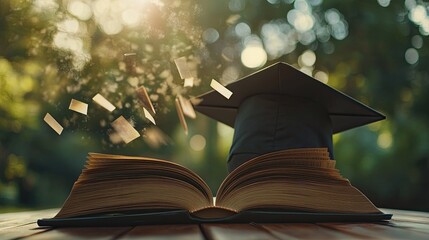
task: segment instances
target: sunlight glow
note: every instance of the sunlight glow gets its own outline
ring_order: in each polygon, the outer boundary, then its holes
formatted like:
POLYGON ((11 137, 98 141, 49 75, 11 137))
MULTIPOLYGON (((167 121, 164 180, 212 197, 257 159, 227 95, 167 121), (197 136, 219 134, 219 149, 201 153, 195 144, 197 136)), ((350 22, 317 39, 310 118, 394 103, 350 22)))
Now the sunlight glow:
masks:
POLYGON ((121 19, 124 25, 126 25, 132 27, 138 25, 141 19, 141 15, 139 13, 136 9, 127 9, 123 11, 121 15, 121 19))
POLYGON ((91 7, 87 4, 81 1, 76 0, 74 1, 69 2, 68 6, 68 10, 71 14, 75 16, 81 20, 86 21, 84 20, 89 20, 92 16, 92 11, 91 7))
POLYGON ((58 9, 59 5, 54 1, 56 0, 36 0, 34 1, 33 2, 33 8, 38 12, 45 12, 47 11, 54 12, 58 9))
POLYGON ((57 29, 60 31, 70 33, 78 33, 79 29, 79 23, 76 19, 72 18, 70 18, 58 23, 57 25, 57 29))
POLYGON ((109 35, 113 35, 117 34, 121 32, 125 26, 132 27, 143 25, 143 19, 148 8, 147 7, 150 3, 159 7, 164 7, 162 2, 158 0, 97 0, 93 5, 93 12, 95 19, 98 23, 104 32, 109 35))
POLYGON ((217 132, 221 138, 230 139, 232 139, 234 131, 235 130, 231 127, 225 124, 218 122, 217 125, 217 132))
POLYGON ((54 35, 53 42, 55 46, 56 47, 62 49, 68 50, 72 52, 74 56, 73 60, 73 64, 77 69, 81 69, 86 63, 88 60, 89 62, 90 57, 89 53, 84 50, 83 47, 83 42, 81 38, 65 32, 60 31, 54 35))

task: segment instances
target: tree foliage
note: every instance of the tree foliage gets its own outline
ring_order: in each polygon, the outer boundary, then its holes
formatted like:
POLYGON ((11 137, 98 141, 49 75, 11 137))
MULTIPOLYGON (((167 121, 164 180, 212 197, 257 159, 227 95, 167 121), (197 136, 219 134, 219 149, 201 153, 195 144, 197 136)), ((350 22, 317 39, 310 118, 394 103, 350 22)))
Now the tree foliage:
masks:
POLYGON ((411 0, 401 1, 275 0, 166 1, 156 0, 100 0, 96 1, 82 0, 47 1, 5 0, 0 3, 0 203, 22 206, 52 206, 60 204, 83 166, 86 152, 93 151, 146 155, 171 159, 198 171, 215 190, 226 173, 224 161, 232 131, 203 116, 189 122, 190 136, 184 136, 174 109, 174 98, 179 93, 189 98, 209 90, 210 80, 215 78, 225 85, 276 61, 284 61, 386 114, 387 120, 334 136, 336 158, 342 173, 379 205, 385 207, 427 210, 429 178, 429 113, 426 106, 429 102, 428 49, 429 21, 427 2, 411 0), (143 85, 148 91, 157 111, 156 119, 158 127, 169 137, 168 146, 153 147, 145 141, 145 136, 127 145, 112 143, 110 122, 121 115, 131 120, 143 135, 152 125, 144 117, 134 89, 143 85), (119 107, 111 114, 91 103, 87 118, 68 110, 71 97, 89 103, 96 93, 100 93, 119 107), (194 77, 194 88, 185 87, 173 61, 184 56, 194 77), (65 132, 59 137, 43 122, 43 117, 49 111, 65 128, 65 132), (201 135, 207 140, 203 151, 193 150, 189 142, 194 135, 201 135))

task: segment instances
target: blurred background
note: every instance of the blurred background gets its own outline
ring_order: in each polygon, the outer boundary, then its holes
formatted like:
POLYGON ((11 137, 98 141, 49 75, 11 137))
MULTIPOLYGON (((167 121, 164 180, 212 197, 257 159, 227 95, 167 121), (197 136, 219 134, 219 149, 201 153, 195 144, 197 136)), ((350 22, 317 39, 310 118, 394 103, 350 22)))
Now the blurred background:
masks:
POLYGON ((177 93, 189 98, 208 92, 211 79, 215 79, 225 85, 278 61, 289 63, 328 85, 340 90, 386 115, 386 120, 335 135, 334 140, 337 165, 343 175, 380 207, 429 211, 429 5, 427 1, 411 0, 400 1, 380 0, 363 1, 319 0, 220 0, 214 1, 170 0, 1 0, 0 5, 0 212, 55 207, 60 207, 83 168, 88 151, 157 157, 177 162, 197 172, 216 191, 226 174, 226 159, 234 130, 200 114, 194 119, 186 119, 189 129, 188 136, 180 124, 174 103, 177 93), (123 115, 143 136, 127 144, 120 141, 109 123, 123 115), (156 110, 156 127, 145 116, 134 91, 139 85, 146 88, 156 110), (185 87, 173 60, 184 57, 194 80, 192 87, 185 87), (89 104, 88 116, 67 109, 72 98, 89 104), (110 113, 91 100, 99 92, 117 107, 110 113), (61 135, 54 132, 42 119, 48 112, 65 128, 61 135))

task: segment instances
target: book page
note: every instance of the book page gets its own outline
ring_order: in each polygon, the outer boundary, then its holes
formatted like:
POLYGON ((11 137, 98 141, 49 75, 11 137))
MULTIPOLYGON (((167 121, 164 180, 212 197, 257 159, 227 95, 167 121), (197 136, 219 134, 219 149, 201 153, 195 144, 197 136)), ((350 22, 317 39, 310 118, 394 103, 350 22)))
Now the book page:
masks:
POLYGON ((377 212, 375 206, 361 193, 351 186, 349 181, 341 176, 339 172, 335 167, 335 161, 329 159, 329 153, 326 148, 310 148, 306 149, 292 149, 279 151, 259 156, 248 161, 238 167, 228 175, 221 185, 216 195, 217 199, 217 206, 238 211, 253 208, 284 208, 317 211, 348 212, 377 212), (337 205, 332 205, 333 201, 337 205))
POLYGON ((90 153, 85 168, 74 185, 70 194, 56 218, 66 218, 76 216, 82 216, 90 214, 120 213, 131 212, 184 209, 190 212, 213 206, 213 196, 207 184, 196 174, 190 170, 178 164, 160 159, 130 156, 90 153))
MULTIPOLYGON (((238 167, 226 177, 220 186, 216 195, 218 198, 222 196, 222 191, 234 182, 239 180, 249 174, 262 171, 266 171, 268 169, 275 169, 280 166, 289 167, 295 166, 323 168, 326 171, 331 172, 333 177, 338 172, 334 170, 335 161, 329 159, 329 153, 327 148, 301 148, 299 149, 291 149, 278 151, 262 155, 254 158, 244 163, 238 167)), ((337 179, 342 177, 338 174, 337 179)))
POLYGON ((234 215, 238 213, 238 211, 228 208, 217 206, 209 206, 211 207, 207 207, 196 210, 190 212, 192 216, 194 216, 200 218, 212 219, 215 218, 223 218, 228 217, 234 215))

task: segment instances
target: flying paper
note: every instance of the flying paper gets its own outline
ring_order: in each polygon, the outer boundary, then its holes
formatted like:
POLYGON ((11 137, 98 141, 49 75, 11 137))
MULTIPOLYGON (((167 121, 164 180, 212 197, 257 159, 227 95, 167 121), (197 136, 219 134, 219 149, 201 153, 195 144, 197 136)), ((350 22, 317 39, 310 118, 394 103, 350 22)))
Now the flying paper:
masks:
POLYGON ((129 53, 124 53, 124 57, 127 57, 136 56, 136 53, 131 52, 129 53))
POLYGON ((181 79, 186 79, 191 78, 193 77, 191 73, 187 64, 186 59, 185 57, 181 57, 174 60, 174 61, 179 72, 181 79))
POLYGON ((185 117, 184 116, 184 115, 180 102, 178 98, 176 98, 175 101, 176 108, 180 122, 184 130, 186 135, 188 135, 188 129, 185 117))
POLYGON ((88 104, 85 103, 74 99, 71 99, 70 106, 69 104, 69 109, 82 114, 87 115, 88 108, 88 104))
POLYGON ((184 79, 184 87, 192 87, 193 85, 194 79, 188 65, 187 64, 186 59, 185 57, 181 57, 174 60, 174 61, 179 72, 181 79, 184 79))
POLYGON ((93 97, 93 101, 94 101, 101 106, 111 112, 116 108, 116 107, 101 95, 99 94, 98 94, 93 97))
POLYGON ((196 117, 196 114, 194 109, 190 101, 182 96, 180 95, 177 96, 177 97, 179 101, 180 105, 184 115, 193 119, 197 118, 196 117))
POLYGON ((189 78, 184 79, 184 87, 193 87, 194 79, 193 77, 189 78))
POLYGON ((138 88, 137 87, 136 92, 138 97, 144 108, 148 109, 150 110, 152 114, 154 114, 156 113, 152 103, 145 88, 145 87, 142 86, 138 88))
POLYGON ((122 116, 121 116, 115 120, 115 121, 111 123, 112 126, 126 144, 127 144, 140 136, 139 132, 122 116))
POLYGON ((64 128, 48 113, 47 113, 44 118, 44 120, 58 135, 62 135, 61 134, 64 128))
POLYGON ((149 120, 155 125, 156 125, 155 119, 153 117, 149 111, 145 108, 143 108, 144 114, 145 117, 149 120))
POLYGON ((229 99, 233 93, 228 89, 218 82, 216 80, 212 79, 210 86, 215 90, 226 98, 229 99))

